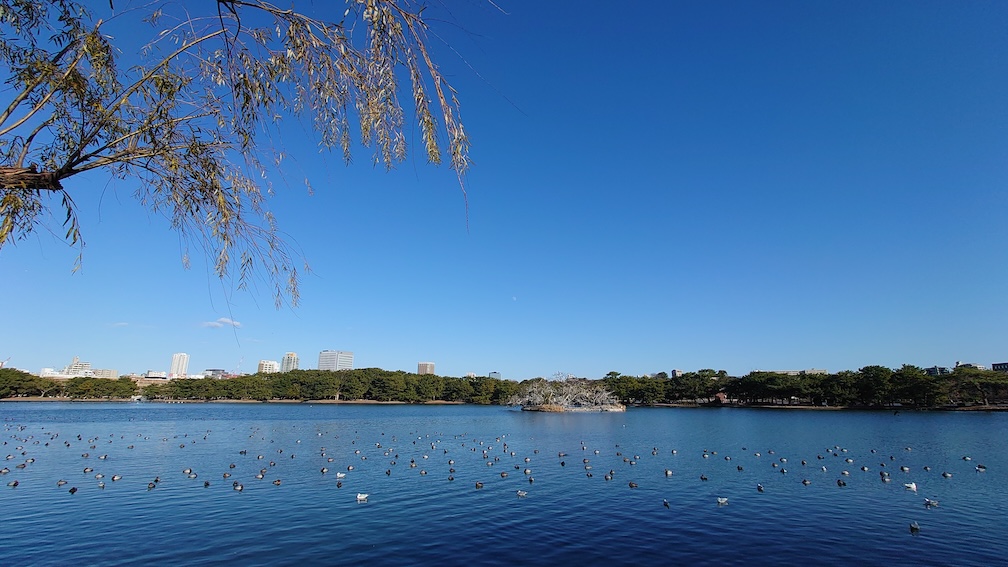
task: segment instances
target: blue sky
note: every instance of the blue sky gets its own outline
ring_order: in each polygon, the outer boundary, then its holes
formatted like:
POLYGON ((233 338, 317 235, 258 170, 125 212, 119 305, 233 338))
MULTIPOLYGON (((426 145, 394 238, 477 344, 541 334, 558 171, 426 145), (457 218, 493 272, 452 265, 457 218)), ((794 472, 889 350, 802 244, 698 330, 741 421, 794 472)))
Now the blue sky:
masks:
POLYGON ((370 165, 370 150, 358 147, 349 168, 335 155, 318 155, 313 141, 290 135, 283 145, 296 160, 290 179, 312 178, 313 195, 299 182, 281 188, 269 206, 314 269, 303 281, 300 307, 275 310, 268 285, 244 292, 216 279, 200 256, 184 271, 179 238, 132 199, 132 183, 96 175, 74 180, 86 244, 81 272, 71 273, 76 253, 45 229, 0 253, 5 323, 0 331, 0 360, 30 371, 66 365, 73 356, 122 373, 169 369, 172 352, 189 352, 191 372, 213 367, 254 372, 257 362, 295 350, 309 369, 322 349, 353 350, 357 367, 415 370, 417 361, 434 361, 439 375, 497 372, 514 380, 565 372, 596 378, 611 370, 632 374, 714 367, 738 376, 755 369, 856 369, 869 364, 951 365, 958 360, 987 364, 1008 360, 1004 322, 1008 316, 1005 210, 1008 206, 1008 6, 998 2, 691 3, 643 2, 618 8, 603 2, 497 2, 472 1, 426 12, 443 41, 436 54, 460 96, 474 163, 467 180, 469 215, 452 171, 430 166, 419 152, 389 174, 370 165))

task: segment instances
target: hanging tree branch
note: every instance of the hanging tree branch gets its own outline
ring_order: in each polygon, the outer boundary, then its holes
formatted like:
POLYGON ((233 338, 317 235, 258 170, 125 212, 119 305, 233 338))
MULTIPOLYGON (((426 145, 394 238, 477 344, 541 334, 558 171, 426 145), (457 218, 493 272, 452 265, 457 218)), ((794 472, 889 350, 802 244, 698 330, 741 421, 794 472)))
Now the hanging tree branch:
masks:
POLYGON ((258 0, 218 0, 215 13, 191 14, 171 3, 163 8, 148 6, 153 39, 126 71, 119 68, 120 52, 100 30, 118 19, 136 15, 136 9, 94 21, 86 6, 74 0, 0 0, 0 63, 8 70, 4 79, 14 95, 0 113, 0 248, 27 236, 54 211, 62 209, 69 243, 82 246, 72 195, 81 189, 68 181, 84 171, 104 171, 114 178, 135 180, 135 198, 151 210, 163 214, 185 243, 196 242, 214 261, 215 273, 223 278, 235 273, 239 289, 256 277, 270 282, 278 305, 298 302, 299 269, 266 204, 278 161, 258 139, 276 132, 277 118, 287 115, 309 117, 324 149, 339 150, 349 163, 356 120, 360 143, 372 149, 374 162, 389 169, 406 158, 406 113, 399 101, 400 75, 409 83, 411 117, 420 127, 424 152, 432 164, 441 163, 440 131, 445 135, 449 161, 465 197, 464 175, 468 168, 468 143, 455 93, 438 69, 427 46, 422 6, 411 0, 347 0, 340 21, 315 17, 258 0), (15 112, 27 103, 31 109, 11 123, 15 112), (436 96, 437 116, 431 109, 430 91, 436 96))

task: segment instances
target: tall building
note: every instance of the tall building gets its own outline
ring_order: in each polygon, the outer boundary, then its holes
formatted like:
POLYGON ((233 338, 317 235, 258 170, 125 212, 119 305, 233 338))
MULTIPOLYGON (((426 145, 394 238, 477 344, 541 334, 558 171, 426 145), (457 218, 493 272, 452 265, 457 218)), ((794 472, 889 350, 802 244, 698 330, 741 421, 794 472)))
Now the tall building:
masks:
POLYGON ((501 375, 500 372, 496 371, 491 371, 488 376, 489 378, 496 379, 501 379, 501 375))
POLYGON ((318 369, 334 371, 343 370, 349 370, 353 369, 353 352, 330 350, 324 350, 319 353, 318 362, 318 369))
POLYGON ((181 378, 186 378, 189 360, 189 355, 186 353, 175 353, 172 358, 171 368, 168 374, 168 379, 181 378))
POLYGON ((422 375, 434 375, 435 362, 419 362, 417 374, 422 375))
POLYGON ((260 360, 258 365, 257 372, 260 373, 275 373, 279 372, 280 368, 279 363, 273 360, 260 360))
POLYGON ((299 359, 297 353, 293 352, 287 352, 281 361, 281 365, 280 372, 287 372, 298 369, 299 365, 299 359))

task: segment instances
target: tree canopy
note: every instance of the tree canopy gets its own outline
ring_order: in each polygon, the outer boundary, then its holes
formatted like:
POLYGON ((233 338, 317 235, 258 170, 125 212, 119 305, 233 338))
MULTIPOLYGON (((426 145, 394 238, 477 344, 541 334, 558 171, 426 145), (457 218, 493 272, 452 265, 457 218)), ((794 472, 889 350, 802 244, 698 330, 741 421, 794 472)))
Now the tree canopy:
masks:
POLYGON ((237 275, 239 289, 260 275, 269 281, 278 304, 298 302, 299 260, 283 237, 266 203, 287 156, 276 143, 281 117, 295 116, 312 125, 323 149, 337 151, 349 163, 355 141, 371 149, 374 163, 389 169, 407 157, 405 125, 417 123, 425 156, 433 165, 446 161, 457 174, 464 196, 469 144, 456 95, 431 56, 423 7, 412 0, 350 0, 324 8, 336 17, 318 17, 258 0, 221 0, 185 5, 169 3, 122 6, 110 0, 107 14, 94 13, 105 8, 69 0, 0 0, 0 58, 6 87, 0 101, 0 247, 24 238, 54 214, 62 219, 66 241, 83 249, 83 236, 73 196, 81 189, 69 183, 75 176, 94 169, 115 178, 135 180, 135 198, 149 210, 166 217, 185 243, 184 264, 191 245, 200 248, 213 260, 217 276, 237 275), (141 17, 151 35, 136 57, 103 31, 109 26, 141 17), (408 89, 408 105, 399 97, 408 89))

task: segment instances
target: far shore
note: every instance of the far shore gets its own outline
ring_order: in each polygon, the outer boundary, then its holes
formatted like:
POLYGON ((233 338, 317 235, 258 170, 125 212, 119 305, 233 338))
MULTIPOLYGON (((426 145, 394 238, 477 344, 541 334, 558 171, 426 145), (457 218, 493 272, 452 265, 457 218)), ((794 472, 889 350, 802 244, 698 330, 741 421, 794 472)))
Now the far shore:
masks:
MULTIPOLYGON (((632 404, 626 407, 685 408, 703 409, 718 408, 763 409, 788 409, 810 411, 892 411, 896 413, 904 411, 976 411, 997 412, 1008 411, 1008 404, 977 405, 967 406, 947 406, 927 408, 901 407, 827 406, 804 404, 777 404, 695 403, 658 403, 650 405, 632 404)), ((358 405, 468 405, 464 402, 437 400, 415 403, 396 401, 317 399, 313 400, 298 400, 274 399, 262 401, 258 400, 180 400, 152 399, 141 403, 172 404, 202 404, 211 403, 234 404, 283 404, 358 405)), ((75 403, 135 403, 131 398, 79 398, 27 396, 23 397, 0 398, 0 402, 52 402, 75 403)))

